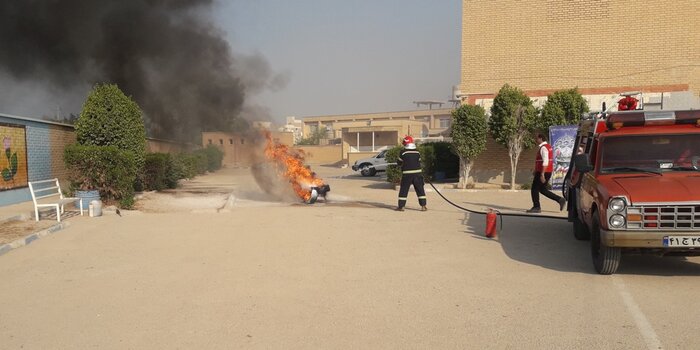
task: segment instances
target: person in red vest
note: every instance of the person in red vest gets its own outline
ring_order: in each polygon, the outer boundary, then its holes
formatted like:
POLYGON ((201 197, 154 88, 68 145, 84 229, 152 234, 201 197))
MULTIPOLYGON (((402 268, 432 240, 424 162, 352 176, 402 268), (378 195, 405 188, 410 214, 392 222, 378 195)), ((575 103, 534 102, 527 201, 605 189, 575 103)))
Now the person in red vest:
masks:
POLYGON ((536 142, 538 145, 538 151, 536 156, 535 169, 533 172, 533 180, 531 188, 531 194, 533 205, 531 209, 527 210, 528 213, 541 213, 541 208, 539 198, 539 194, 541 193, 548 198, 558 202, 561 211, 564 207, 566 203, 565 199, 551 192, 548 187, 548 183, 551 177, 553 169, 553 153, 552 148, 546 141, 546 137, 542 134, 538 134, 536 138, 536 142))

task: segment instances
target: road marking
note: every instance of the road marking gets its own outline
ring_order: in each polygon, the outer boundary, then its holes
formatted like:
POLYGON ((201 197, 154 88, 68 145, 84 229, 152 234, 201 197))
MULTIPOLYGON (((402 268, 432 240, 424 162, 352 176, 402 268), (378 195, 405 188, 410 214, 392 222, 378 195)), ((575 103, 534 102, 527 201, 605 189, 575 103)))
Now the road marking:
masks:
POLYGON ((632 297, 622 279, 616 276, 612 276, 613 283, 616 287, 625 304, 628 311, 632 316, 640 333, 644 339, 648 349, 653 350, 663 349, 660 341, 656 333, 646 317, 632 297))

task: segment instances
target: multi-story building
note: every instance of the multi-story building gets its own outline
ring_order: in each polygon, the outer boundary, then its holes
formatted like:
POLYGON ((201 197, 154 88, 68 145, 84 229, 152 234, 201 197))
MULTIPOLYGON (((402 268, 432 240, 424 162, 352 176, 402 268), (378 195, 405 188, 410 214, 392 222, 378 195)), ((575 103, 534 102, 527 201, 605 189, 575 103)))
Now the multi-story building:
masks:
POLYGON ((297 119, 293 116, 286 117, 286 121, 285 125, 279 128, 278 131, 283 132, 288 132, 293 134, 294 138, 294 143, 298 142, 302 139, 303 135, 302 128, 303 130, 303 123, 301 120, 297 119))
MULTIPOLYGON (((615 106, 621 92, 640 91, 645 109, 674 108, 700 108, 700 25, 700 0, 666 0, 633 2, 621 0, 551 0, 545 1, 499 0, 496 6, 493 2, 462 0, 462 31, 461 80, 458 97, 465 103, 482 105, 488 111, 498 90, 506 83, 521 88, 540 107, 546 100, 546 96, 557 90, 577 87, 587 101, 592 111, 600 110, 604 101, 608 107, 615 106)), ((509 162, 506 150, 489 139, 486 151, 477 158, 473 173, 476 181, 509 182, 509 162)), ((527 151, 519 163, 516 182, 528 182, 532 165, 531 152, 527 151)))
POLYGON ((337 140, 341 145, 342 159, 352 163, 356 159, 363 158, 380 151, 397 145, 406 134, 419 139, 426 139, 440 135, 450 127, 452 109, 423 109, 410 111, 358 114, 315 116, 302 118, 303 124, 303 132, 304 138, 314 134, 321 130, 326 130, 326 140, 337 140))
POLYGON ((462 38, 461 97, 470 102, 491 97, 506 83, 519 87, 533 97, 545 96, 558 89, 578 87, 584 96, 589 97, 592 109, 598 108, 597 102, 606 101, 606 96, 628 91, 639 91, 645 94, 646 103, 660 99, 661 92, 668 98, 679 92, 692 91, 696 97, 700 90, 700 39, 700 2, 693 0, 666 0, 635 2, 620 0, 560 0, 538 1, 501 0, 496 7, 491 2, 463 0, 462 38))

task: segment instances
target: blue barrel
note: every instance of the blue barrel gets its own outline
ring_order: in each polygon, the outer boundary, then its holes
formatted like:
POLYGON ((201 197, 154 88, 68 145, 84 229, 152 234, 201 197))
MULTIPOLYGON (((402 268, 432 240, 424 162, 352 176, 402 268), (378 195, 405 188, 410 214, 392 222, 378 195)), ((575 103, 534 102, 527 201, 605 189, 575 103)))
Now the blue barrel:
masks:
MULTIPOLYGON (((89 203, 94 200, 100 200, 100 196, 99 191, 95 190, 92 190, 88 191, 76 191, 75 196, 75 197, 80 198, 82 198, 82 209, 84 210, 88 210, 89 208, 89 203)), ((76 208, 80 209, 80 202, 76 202, 75 204, 76 208)))

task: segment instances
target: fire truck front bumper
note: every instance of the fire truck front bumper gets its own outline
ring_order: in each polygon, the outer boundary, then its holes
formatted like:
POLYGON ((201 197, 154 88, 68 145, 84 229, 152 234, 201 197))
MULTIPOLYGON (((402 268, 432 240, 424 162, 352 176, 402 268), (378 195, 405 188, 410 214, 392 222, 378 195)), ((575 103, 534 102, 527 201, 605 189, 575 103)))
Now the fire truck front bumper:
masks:
POLYGON ((664 248, 678 250, 700 250, 700 231, 656 231, 652 232, 637 230, 601 230, 601 240, 604 245, 611 247, 636 248, 664 248))

